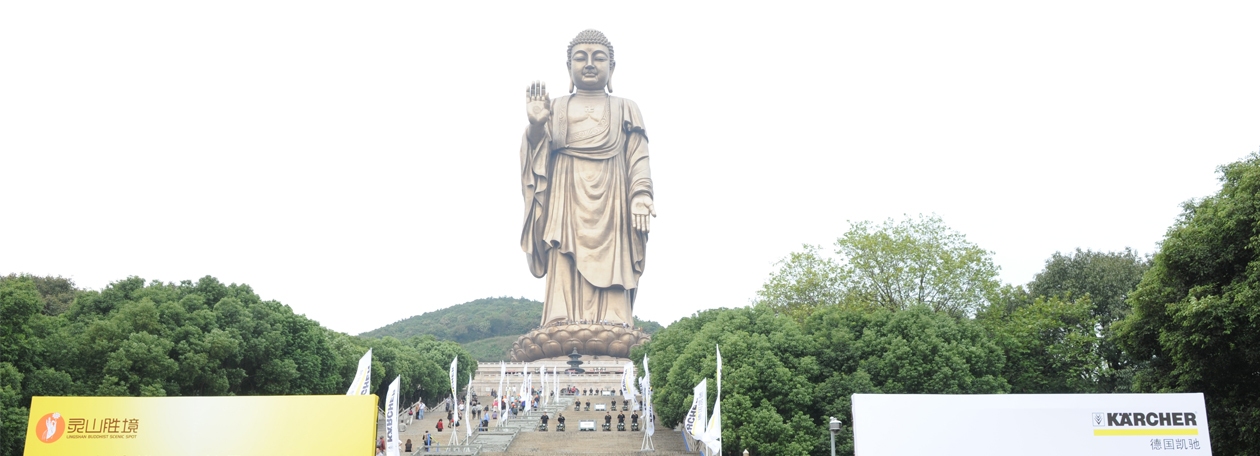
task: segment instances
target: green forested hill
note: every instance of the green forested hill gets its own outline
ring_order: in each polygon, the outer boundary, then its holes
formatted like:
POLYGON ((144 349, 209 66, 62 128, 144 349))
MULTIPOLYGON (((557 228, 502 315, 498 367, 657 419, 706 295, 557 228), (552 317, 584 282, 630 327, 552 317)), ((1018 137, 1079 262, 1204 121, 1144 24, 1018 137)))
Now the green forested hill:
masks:
POLYGON ((461 344, 461 346, 479 362, 488 362, 511 361, 510 350, 514 342, 518 339, 519 335, 510 335, 479 340, 461 344))
MULTIPOLYGON (((495 298, 484 298, 411 317, 362 334, 361 337, 376 338, 388 336, 403 339, 419 335, 432 335, 439 339, 458 342, 481 362, 494 362, 508 359, 508 351, 516 338, 537 327, 541 319, 543 303, 523 298, 499 297, 495 298)), ((660 330, 663 326, 653 321, 636 319, 634 324, 650 334, 660 330)))
POLYGON ((498 297, 500 298, 484 298, 411 317, 359 335, 372 338, 390 336, 401 339, 417 335, 433 335, 439 339, 465 343, 493 337, 510 336, 519 336, 538 326, 541 318, 543 303, 522 298, 498 297))

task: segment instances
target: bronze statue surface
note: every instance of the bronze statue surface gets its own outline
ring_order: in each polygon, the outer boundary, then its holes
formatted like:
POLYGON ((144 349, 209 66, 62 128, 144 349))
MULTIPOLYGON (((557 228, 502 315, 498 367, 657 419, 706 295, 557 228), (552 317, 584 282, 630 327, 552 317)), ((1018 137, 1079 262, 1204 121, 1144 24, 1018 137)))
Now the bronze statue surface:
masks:
POLYGON ((519 361, 562 355, 574 347, 582 354, 628 356, 629 348, 646 340, 647 336, 633 328, 632 310, 639 279, 644 269, 650 220, 655 215, 646 130, 638 107, 633 101, 610 95, 615 64, 613 46, 601 32, 586 29, 569 43, 568 60, 571 94, 552 100, 541 81, 527 87, 526 112, 529 124, 521 140, 521 172, 525 211, 521 242, 532 274, 547 278, 541 327, 520 339, 512 350, 519 361), (617 328, 623 329, 613 340, 601 340, 592 334, 606 334, 617 328), (573 338, 576 333, 591 334, 590 338, 573 338))

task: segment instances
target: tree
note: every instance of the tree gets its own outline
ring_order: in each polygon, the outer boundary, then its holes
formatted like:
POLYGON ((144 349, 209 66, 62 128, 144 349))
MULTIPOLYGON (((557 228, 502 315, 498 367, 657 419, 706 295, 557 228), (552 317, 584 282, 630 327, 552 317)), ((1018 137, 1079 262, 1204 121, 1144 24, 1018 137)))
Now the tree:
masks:
POLYGON ((44 277, 25 275, 10 274, 6 276, 0 276, 0 281, 26 279, 33 281, 43 304, 42 312, 47 315, 57 315, 67 310, 80 290, 76 288, 72 280, 67 278, 50 276, 44 277))
POLYGON ((29 408, 21 406, 21 384, 24 376, 9 362, 0 362, 0 455, 18 455, 22 453, 25 433, 28 423, 29 408))
POLYGON ((803 251, 793 253, 779 263, 780 269, 771 275, 758 294, 758 301, 800 320, 822 305, 843 304, 857 308, 876 306, 899 311, 920 305, 957 316, 971 315, 987 305, 999 289, 998 268, 990 258, 991 253, 966 240, 965 236, 949 228, 936 215, 914 219, 908 218, 900 222, 889 219, 879 226, 867 221, 855 223, 835 244, 836 260, 824 256, 821 247, 806 245, 803 251))
MULTIPOLYGON (((847 423, 853 424, 851 396, 856 393, 913 394, 992 394, 1009 392, 1010 387, 1002 377, 1004 362, 1002 351, 974 320, 957 318, 919 305, 901 312, 882 308, 863 310, 832 306, 815 313, 804 323, 804 330, 814 338, 819 351, 816 355, 821 371, 815 382, 814 402, 818 408, 812 416, 825 417, 834 416, 847 423)), ((852 426, 848 426, 837 437, 837 449, 846 453, 853 452, 852 426)), ((822 454, 824 449, 819 447, 813 454, 822 454)), ((819 429, 825 428, 825 423, 819 422, 819 429)))
POLYGON ((920 217, 917 221, 909 218, 900 222, 888 219, 878 228, 868 221, 854 224, 847 233, 836 242, 836 252, 842 257, 840 275, 848 293, 858 300, 893 309, 904 309, 918 305, 957 315, 972 315, 985 305, 1000 285, 997 279, 998 268, 990 258, 991 253, 966 240, 965 236, 948 228, 938 216, 920 217))
POLYGON ((1028 291, 1033 297, 1078 296, 1089 295, 1093 304, 1092 314, 1099 319, 1099 323, 1105 327, 1126 315, 1129 307, 1126 301, 1128 294, 1135 289, 1149 265, 1147 260, 1138 256, 1136 252, 1128 248, 1118 252, 1099 252, 1078 249, 1074 253, 1064 254, 1056 252, 1046 262, 1045 268, 1028 285, 1028 291))
POLYGON ((474 373, 477 369, 476 360, 460 345, 450 341, 438 340, 430 336, 419 336, 408 339, 407 342, 423 361, 418 374, 417 387, 419 396, 427 399, 431 403, 435 403, 450 394, 449 367, 452 359, 458 356, 459 362, 457 368, 457 390, 465 388, 470 374, 474 373))
MULTIPOLYGON (((723 357, 723 441, 728 455, 745 448, 757 454, 800 455, 825 453, 828 443, 826 416, 837 416, 852 424, 850 396, 854 393, 925 393, 956 394, 1009 392, 1009 387, 1002 377, 1003 354, 977 323, 918 306, 902 311, 881 308, 863 309, 829 305, 819 309, 801 323, 764 304, 746 308, 706 310, 672 324, 631 354, 636 361, 650 351, 657 414, 663 426, 672 427, 683 420, 691 402, 691 388, 703 378, 710 378, 710 402, 716 400, 714 346, 720 344, 723 357)), ((840 450, 852 453, 852 433, 846 429, 837 443, 840 450)))
POLYGON ((649 351, 656 412, 664 427, 672 427, 682 421, 691 403, 691 389, 703 378, 709 378, 709 410, 713 410, 717 392, 715 347, 720 346, 723 354, 723 390, 722 403, 723 441, 727 454, 737 454, 736 448, 746 448, 757 454, 809 455, 822 444, 825 433, 811 413, 814 385, 810 382, 818 373, 813 342, 792 319, 779 315, 766 305, 749 308, 709 310, 675 323, 663 330, 645 347, 637 347, 631 356, 637 361, 649 351))
POLYGON ((1097 337, 1097 318, 1090 313, 1094 306, 1088 296, 1069 301, 1057 297, 1038 298, 1031 304, 1019 307, 1010 313, 984 312, 977 319, 989 332, 1004 352, 1006 360, 1003 376, 1011 385, 1011 392, 1024 394, 1077 393, 1097 393, 1104 366, 1099 347, 1102 340, 1097 337))
POLYGON ((654 334, 664 328, 660 323, 650 320, 644 320, 637 317, 632 317, 634 326, 639 328, 648 334, 654 334))
POLYGON ((1098 392, 1128 392, 1131 374, 1128 362, 1112 337, 1112 324, 1127 315, 1130 307, 1126 301, 1129 294, 1135 289, 1149 265, 1148 259, 1140 257, 1131 249, 1115 252, 1098 252, 1078 249, 1074 253, 1064 254, 1056 252, 1046 262, 1046 266, 1028 285, 1029 295, 1033 297, 1058 297, 1064 300, 1087 296, 1093 304, 1090 312, 1096 321, 1099 340, 1098 351, 1106 363, 1104 368, 1099 371, 1098 392))
POLYGON ((189 396, 280 394, 343 394, 354 375, 358 360, 369 347, 374 347, 373 388, 382 399, 389 380, 398 374, 409 387, 403 390, 404 399, 413 399, 422 392, 415 385, 425 385, 436 397, 448 392, 447 368, 453 356, 461 356, 460 381, 463 385, 476 367, 469 355, 457 343, 424 336, 401 341, 394 338, 369 340, 327 330, 279 302, 262 300, 247 284, 224 284, 212 277, 176 283, 148 282, 137 276, 118 281, 99 291, 67 290, 65 281, 45 280, 48 292, 40 288, 40 279, 27 276, 0 276, 0 455, 20 450, 31 397, 39 395, 115 396, 189 396), (65 312, 48 312, 48 295, 64 297, 71 291, 74 299, 65 312))
POLYGON ((788 257, 777 263, 779 269, 769 277, 758 292, 758 302, 769 306, 800 321, 821 306, 838 304, 843 300, 845 287, 840 278, 840 265, 826 255, 821 246, 806 244, 801 252, 791 252, 788 257))
POLYGON ((16 279, 0 281, 0 362, 8 362, 22 370, 29 368, 31 346, 30 333, 30 323, 43 307, 34 283, 30 278, 24 277, 16 279))
POLYGON ((1145 392, 1202 392, 1205 396, 1214 450, 1222 454, 1260 455, 1260 389, 1255 387, 1260 379, 1260 242, 1260 154, 1253 154, 1243 160, 1220 167, 1222 187, 1217 194, 1185 204, 1180 218, 1169 230, 1149 269, 1129 299, 1133 312, 1114 325, 1118 343, 1137 364, 1132 388, 1145 392))

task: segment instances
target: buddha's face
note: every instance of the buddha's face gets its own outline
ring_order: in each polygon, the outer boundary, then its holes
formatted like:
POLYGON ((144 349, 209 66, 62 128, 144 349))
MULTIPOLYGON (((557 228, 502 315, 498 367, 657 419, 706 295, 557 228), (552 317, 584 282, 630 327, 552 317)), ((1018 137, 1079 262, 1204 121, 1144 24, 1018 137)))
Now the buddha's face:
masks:
POLYGON ((612 69, 607 47, 601 44, 587 43, 580 43, 573 46, 571 55, 570 76, 576 88, 586 90, 603 90, 611 77, 612 69))

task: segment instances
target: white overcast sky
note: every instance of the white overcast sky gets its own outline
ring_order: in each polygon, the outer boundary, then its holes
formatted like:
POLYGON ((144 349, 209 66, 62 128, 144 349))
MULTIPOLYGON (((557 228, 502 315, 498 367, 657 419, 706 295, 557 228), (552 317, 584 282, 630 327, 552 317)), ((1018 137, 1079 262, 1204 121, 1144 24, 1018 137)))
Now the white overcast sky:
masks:
POLYGON ((1260 149, 1260 2, 897 1, 825 3, 571 2, 1 2, 0 19, 0 272, 66 276, 92 290, 132 275, 172 282, 211 275, 226 283, 244 283, 335 330, 357 333, 420 313, 492 295, 542 298, 543 280, 531 277, 519 244, 523 207, 518 170, 526 83, 541 78, 558 96, 567 86, 563 55, 568 41, 585 27, 605 31, 616 48, 615 94, 638 102, 649 133, 657 211, 635 315, 667 324, 701 309, 746 305, 779 259, 806 243, 830 244, 853 222, 932 212, 992 254, 1006 283, 1026 284, 1054 251, 1134 249, 1151 254, 1185 202, 1218 190, 1216 167, 1260 149))

